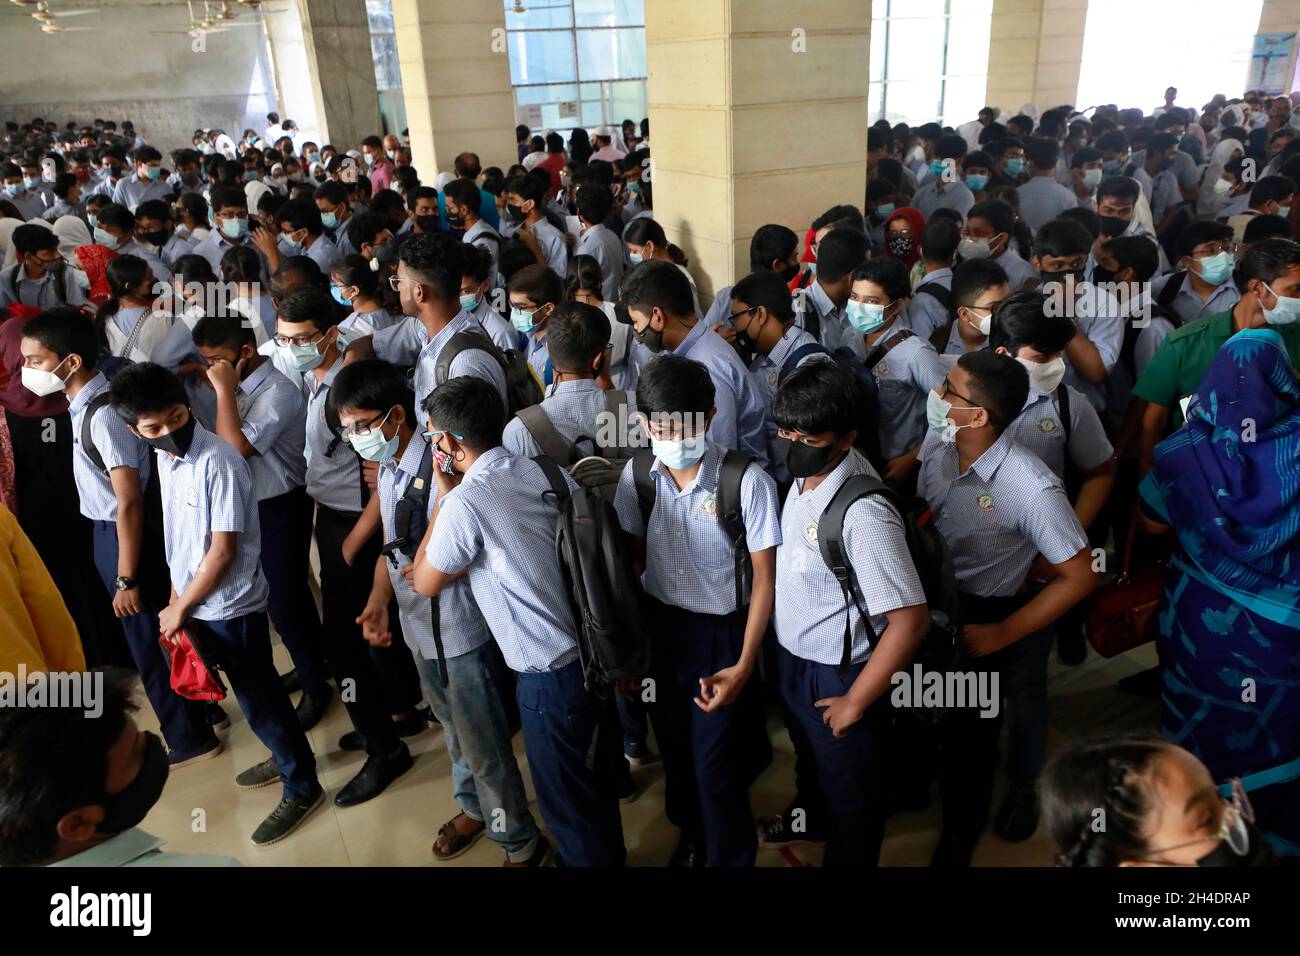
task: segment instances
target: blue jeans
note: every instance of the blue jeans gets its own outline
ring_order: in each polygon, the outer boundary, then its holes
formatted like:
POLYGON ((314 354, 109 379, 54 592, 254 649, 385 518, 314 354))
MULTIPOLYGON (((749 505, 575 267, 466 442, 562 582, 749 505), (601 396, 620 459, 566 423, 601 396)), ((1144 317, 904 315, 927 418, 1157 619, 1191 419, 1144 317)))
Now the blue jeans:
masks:
POLYGON ((613 702, 599 699, 585 688, 580 666, 576 660, 556 670, 539 673, 518 673, 516 690, 528 762, 542 816, 555 839, 563 863, 568 866, 622 866, 626 857, 616 786, 623 758, 620 752, 621 732, 613 702))
POLYGON ((504 665, 495 643, 490 640, 477 648, 446 661, 448 686, 442 686, 439 662, 414 655, 424 692, 433 711, 440 722, 451 763, 454 797, 467 817, 485 823, 487 836, 501 846, 510 862, 528 861, 536 846, 539 832, 530 812, 523 782, 512 748, 508 719, 501 695, 504 665))

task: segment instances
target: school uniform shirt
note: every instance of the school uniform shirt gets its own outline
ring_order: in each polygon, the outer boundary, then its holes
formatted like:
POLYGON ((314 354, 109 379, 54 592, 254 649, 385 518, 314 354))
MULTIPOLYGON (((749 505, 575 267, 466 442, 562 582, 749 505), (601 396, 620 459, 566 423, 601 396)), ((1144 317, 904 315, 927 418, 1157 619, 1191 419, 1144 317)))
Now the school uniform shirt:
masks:
POLYGON ((547 219, 543 218, 530 227, 537 239, 546 264, 561 277, 567 276, 568 250, 564 233, 551 224, 547 219))
MULTIPOLYGON (((206 259, 212 267, 215 275, 221 276, 221 261, 225 254, 237 244, 230 241, 221 233, 220 229, 212 229, 207 238, 198 243, 193 250, 193 254, 199 255, 206 259)), ((265 255, 250 239, 244 239, 237 245, 246 245, 256 251, 262 263, 261 281, 269 288, 269 270, 265 255)))
POLYGON ((38 190, 26 190, 11 197, 1 197, 12 203, 18 210, 25 222, 29 222, 33 219, 41 218, 47 207, 43 194, 38 190))
POLYGON ((1031 264, 1009 248, 993 260, 1001 266, 1008 276, 1010 292, 1021 291, 1024 287, 1025 282, 1030 279, 1038 279, 1038 272, 1031 264))
MULTIPOLYGON (((765 423, 766 440, 768 452, 769 470, 778 481, 787 482, 790 476, 776 444, 777 425, 771 415, 771 410, 783 369, 794 353, 808 345, 819 345, 811 335, 792 323, 768 355, 757 354, 749 367, 749 377, 766 410, 765 423)), ((815 362, 833 363, 834 359, 824 352, 815 352, 804 356, 798 363, 796 368, 815 362)))
POLYGON ((167 340, 174 321, 170 313, 150 307, 122 307, 105 322, 104 328, 110 353, 114 356, 139 363, 156 361, 155 354, 161 352, 160 346, 167 340), (132 345, 130 354, 126 354, 126 348, 138 323, 143 323, 132 345))
POLYGON ((182 236, 173 233, 161 247, 152 245, 143 245, 144 248, 152 252, 154 256, 160 258, 168 268, 174 270, 176 260, 183 256, 192 254, 195 245, 182 236))
MULTIPOLYGON (((75 452, 73 456, 73 473, 78 491, 81 515, 93 521, 116 521, 117 501, 110 477, 93 464, 81 442, 83 418, 90 403, 98 396, 108 391, 109 385, 103 373, 97 373, 68 403, 75 452)), ((150 447, 136 436, 110 406, 103 406, 95 415, 90 424, 90 439, 103 460, 104 468, 110 471, 123 467, 138 470, 142 489, 147 484, 150 473, 150 447)))
MULTIPOLYGON (((435 568, 448 575, 467 569, 473 595, 508 666, 518 673, 539 673, 557 670, 578 659, 576 631, 568 596, 569 590, 554 549, 558 512, 550 483, 537 463, 512 456, 499 446, 482 454, 463 476, 459 485, 444 497, 424 557, 435 568)), ((570 490, 577 484, 565 474, 570 490)))
POLYGON ((818 338, 821 344, 831 351, 842 346, 851 346, 851 340, 858 335, 848 323, 844 308, 835 306, 818 281, 813 280, 807 288, 793 295, 796 317, 796 324, 803 328, 807 328, 806 311, 810 309, 816 313, 820 323, 818 338))
MULTIPOLYGON (((450 583, 437 598, 439 613, 439 630, 445 658, 450 659, 466 654, 492 639, 492 635, 474 599, 469 578, 462 578, 450 583)), ((411 650, 425 660, 437 660, 438 656, 433 627, 432 600, 416 593, 401 571, 412 560, 399 551, 394 551, 391 560, 385 557, 385 564, 398 606, 403 637, 411 650)), ((405 533, 407 529, 397 529, 394 523, 396 506, 418 475, 429 442, 417 430, 410 439, 400 458, 389 458, 380 462, 377 483, 384 540, 387 544, 405 533)), ((436 488, 430 489, 428 509, 432 512, 437 496, 436 488)))
POLYGON ((112 193, 112 202, 126 207, 133 212, 143 202, 155 199, 170 201, 172 194, 171 186, 161 180, 141 180, 137 174, 120 179, 112 193))
POLYGON ((231 309, 239 312, 248 320, 253 332, 259 349, 274 338, 276 332, 277 312, 274 302, 268 293, 255 297, 239 296, 230 301, 231 309))
POLYGON ((306 413, 306 404, 300 388, 282 374, 268 361, 261 364, 237 386, 236 395, 244 437, 258 453, 247 460, 253 475, 254 491, 258 501, 268 500, 304 486, 306 479, 305 438, 303 430, 298 427, 306 413))
POLYGON ((217 586, 191 611, 191 616, 202 621, 228 621, 247 614, 266 611, 269 587, 260 567, 261 538, 259 518, 251 471, 239 452, 197 422, 192 443, 184 458, 156 451, 163 507, 165 551, 173 588, 180 596, 198 571, 208 550, 214 532, 236 532, 237 546, 234 560, 217 586))
POLYGON ((361 461, 348 443, 344 442, 330 429, 326 419, 325 410, 331 385, 343 367, 342 357, 338 357, 319 382, 313 372, 302 373, 303 391, 306 403, 305 428, 306 487, 309 497, 319 504, 332 510, 349 514, 358 514, 363 510, 361 461))
MULTIPOLYGON (((480 216, 490 227, 504 236, 506 233, 502 228, 501 214, 496 205, 496 197, 480 187, 480 216)), ((446 216, 445 193, 440 190, 438 197, 440 226, 443 231, 451 231, 446 216)))
POLYGON ((959 213, 964 220, 968 212, 975 204, 974 195, 964 182, 943 182, 932 177, 916 191, 911 205, 923 213, 928 221, 934 212, 939 209, 950 209, 959 213))
MULTIPOLYGON (((376 333, 373 340, 373 348, 378 357, 404 368, 415 367, 414 388, 417 408, 423 407, 424 401, 436 386, 437 358, 442 349, 458 332, 480 328, 467 313, 462 311, 432 339, 419 319, 410 315, 402 322, 376 333)), ((475 375, 493 384, 498 390, 504 406, 509 405, 505 375, 494 357, 480 349, 466 349, 455 357, 448 368, 448 379, 465 375, 475 375)))
MULTIPOLYGON (((1076 325, 1097 349, 1108 376, 1118 360, 1123 343, 1125 324, 1123 312, 1115 298, 1094 284, 1086 281, 1077 284, 1074 308, 1076 325)), ((1080 391, 1099 412, 1105 409, 1105 384, 1095 385, 1085 382, 1070 365, 1067 356, 1065 381, 1080 391)))
POLYGON ((836 666, 842 661, 846 613, 850 629, 851 661, 856 664, 867 660, 888 623, 887 612, 927 603, 924 592, 906 543, 904 526, 898 513, 879 496, 869 496, 854 503, 845 513, 843 543, 853 568, 856 590, 870 619, 864 620, 853 601, 846 603, 841 587, 821 556, 818 545, 818 525, 827 507, 848 478, 859 474, 879 477, 858 450, 852 448, 844 459, 814 490, 803 492, 804 479, 795 479, 781 514, 781 543, 777 552, 773 621, 778 641, 792 655, 821 664, 836 666))
POLYGON ((488 295, 484 295, 474 309, 468 313, 483 329, 501 351, 520 351, 528 347, 524 335, 517 330, 493 308, 488 295))
POLYGON ((1149 198, 1154 222, 1158 224, 1162 221, 1167 210, 1182 203, 1182 194, 1175 176, 1172 170, 1164 170, 1157 174, 1152 181, 1151 194, 1149 198))
MULTIPOLYGON (((629 461, 619 479, 614 501, 620 524, 627 533, 645 538, 646 565, 642 580, 646 593, 662 602, 699 614, 724 615, 736 611, 735 560, 732 543, 719 520, 717 499, 721 465, 726 449, 710 441, 695 478, 680 491, 665 466, 656 458, 649 471, 657 494, 647 528, 642 516, 633 476, 634 463, 629 461)), ((740 508, 750 553, 778 546, 782 542, 775 481, 760 467, 751 465, 744 473, 740 487, 740 508)))
POLYGON ((339 348, 346 349, 349 344, 357 339, 372 335, 379 330, 390 328, 397 322, 389 310, 382 308, 368 313, 360 313, 355 311, 339 323, 339 348))
POLYGON ((1248 191, 1232 197, 1224 203, 1216 215, 1216 219, 1221 222, 1225 222, 1233 216, 1245 213, 1249 208, 1250 193, 1248 191))
MULTIPOLYGON (((926 413, 927 394, 944 382, 948 371, 927 338, 915 333, 902 341, 874 365, 872 373, 876 381, 879 399, 879 434, 882 454, 889 460, 918 447, 927 430, 926 413)), ((876 342, 877 346, 888 341, 901 332, 911 331, 905 322, 896 319, 876 342)), ((866 359, 868 352, 863 335, 856 335, 852 350, 860 358, 866 359)))
POLYGON ((1034 176, 1017 188, 1020 199, 1020 217, 1035 233, 1046 223, 1056 218, 1062 213, 1077 206, 1077 197, 1069 190, 1063 187, 1049 176, 1034 176))
POLYGON ((728 327, 732 326, 731 316, 731 292, 734 286, 729 285, 720 289, 715 295, 714 299, 705 314, 705 322, 711 329, 720 324, 728 327))
POLYGON ((963 473, 959 473, 959 458, 956 443, 944 443, 931 431, 922 446, 918 493, 931 505, 937 527, 950 545, 957 583, 962 592, 984 597, 1007 597, 1018 593, 1038 553, 1054 565, 1068 560, 1089 544, 1057 476, 1034 454, 1016 444, 1006 432, 963 473))
POLYGON ((305 246, 300 251, 296 252, 291 249, 285 250, 287 256, 304 255, 316 262, 324 276, 331 276, 333 265, 340 259, 340 253, 335 243, 322 233, 316 237, 309 247, 305 246))
POLYGON ((527 359, 537 380, 544 390, 548 388, 553 384, 554 369, 550 358, 546 333, 544 329, 539 337, 536 333, 525 336, 525 348, 527 359))
POLYGON ((1106 434, 1097 411, 1078 391, 1067 385, 1070 395, 1070 422, 1068 444, 1058 399, 1055 393, 1046 394, 1031 386, 1023 410, 1006 429, 1013 441, 1034 454, 1060 479, 1064 480, 1067 452, 1075 467, 1086 472, 1098 467, 1112 457, 1114 450, 1106 434))
MULTIPOLYGON (((599 437, 611 438, 611 445, 620 442, 625 438, 619 431, 625 423, 606 421, 606 393, 591 378, 558 383, 551 388, 540 406, 565 441, 572 445, 585 438, 580 450, 584 456, 599 454, 594 444, 599 437)), ((507 423, 501 443, 513 456, 531 458, 544 454, 523 421, 516 417, 507 423)), ((627 445, 636 440, 633 435, 641 435, 640 426, 635 422, 636 409, 634 395, 628 394, 626 424, 629 432, 627 445)))
POLYGON ((606 301, 617 301, 620 281, 623 273, 625 257, 625 248, 619 237, 602 225, 594 225, 586 229, 576 243, 574 255, 591 255, 599 262, 602 272, 602 299, 606 301))
POLYGON ((340 222, 333 230, 326 229, 325 233, 335 244, 340 258, 359 253, 352 242, 348 232, 353 217, 349 215, 348 219, 340 222))
MULTIPOLYGON (((147 246, 133 239, 115 250, 118 255, 131 255, 146 260, 154 274, 155 280, 159 282, 169 282, 173 276, 172 270, 163 260, 153 247, 147 246)), ((215 273, 220 276, 219 266, 215 273)))
POLYGON ((1177 272, 1154 279, 1151 284, 1151 302, 1156 301, 1169 282, 1176 276, 1183 275, 1181 284, 1169 307, 1182 320, 1182 324, 1187 324, 1209 315, 1229 310, 1234 307, 1241 297, 1235 283, 1230 279, 1214 288, 1209 299, 1203 299, 1193 288, 1190 278, 1181 272, 1177 272))
MULTIPOLYGON (((1176 327, 1166 318, 1152 315, 1138 331, 1133 350, 1133 366, 1131 370, 1122 360, 1117 363, 1108 377, 1106 385, 1106 420, 1112 427, 1111 434, 1116 434, 1123 425, 1134 385, 1166 338, 1176 327)), ((1143 298, 1130 302, 1128 310, 1131 317, 1125 317, 1126 324, 1141 320, 1140 312, 1143 308, 1143 298)), ((1148 292, 1146 301, 1151 301, 1148 292)))
POLYGON ((685 338, 673 351, 674 355, 699 362, 707 368, 715 388, 715 414, 708 431, 709 439, 725 447, 742 451, 754 456, 761 468, 767 468, 766 427, 767 412, 761 396, 750 380, 747 369, 735 349, 701 321, 697 321, 685 338))
POLYGON ((951 318, 949 311, 937 298, 929 293, 917 294, 918 290, 928 284, 932 283, 950 291, 953 273, 951 267, 944 267, 926 274, 917 285, 906 310, 906 320, 909 327, 919 335, 928 338, 934 331, 947 325, 951 318))
POLYGON ((484 250, 488 253, 491 259, 491 266, 489 279, 489 288, 495 288, 497 284, 500 254, 503 241, 499 233, 485 221, 481 218, 465 231, 463 238, 465 243, 484 250))
POLYGON ((54 277, 46 273, 36 280, 30 280, 22 263, 0 270, 0 308, 17 303, 46 310, 65 305, 79 307, 86 303, 85 293, 76 282, 74 269, 66 266, 63 271, 61 295, 54 277))
POLYGON ((80 203, 72 204, 58 198, 55 203, 41 215, 44 220, 52 223, 65 216, 73 216, 87 223, 87 218, 84 206, 80 203))

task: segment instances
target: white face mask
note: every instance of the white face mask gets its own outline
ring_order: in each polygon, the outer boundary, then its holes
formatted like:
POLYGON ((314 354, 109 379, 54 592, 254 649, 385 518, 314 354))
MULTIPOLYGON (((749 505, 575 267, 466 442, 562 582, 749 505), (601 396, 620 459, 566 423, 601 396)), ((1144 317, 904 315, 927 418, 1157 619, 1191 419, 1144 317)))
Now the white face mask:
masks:
POLYGON ((69 360, 65 358, 53 371, 46 371, 24 366, 20 373, 22 385, 38 397, 45 397, 64 390, 66 379, 60 377, 55 373, 69 360))
POLYGON ((1047 362, 1039 363, 1028 359, 1017 357, 1017 361, 1028 371, 1030 387, 1046 394, 1052 394, 1061 383, 1066 369, 1063 357, 1059 356, 1047 362))
POLYGON ((1220 177, 1213 185, 1213 189, 1216 194, 1221 196, 1226 194, 1232 190, 1233 186, 1230 182, 1220 177))
POLYGON ((991 311, 986 315, 982 317, 976 316, 972 311, 968 309, 968 314, 974 318, 974 322, 968 319, 968 324, 972 325, 978 329, 981 335, 987 338, 991 331, 991 321, 992 315, 991 311))

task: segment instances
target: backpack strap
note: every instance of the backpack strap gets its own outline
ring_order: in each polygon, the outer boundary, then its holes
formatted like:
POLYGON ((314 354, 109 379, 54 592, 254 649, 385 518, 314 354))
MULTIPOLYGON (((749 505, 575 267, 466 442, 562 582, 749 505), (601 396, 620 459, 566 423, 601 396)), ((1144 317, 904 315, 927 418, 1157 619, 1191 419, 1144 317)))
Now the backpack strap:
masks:
POLYGON ((929 340, 932 346, 938 354, 942 355, 947 346, 954 325, 955 319, 950 319, 947 323, 935 329, 930 335, 929 340))
POLYGON ((490 354, 497 362, 509 381, 509 371, 504 357, 479 324, 476 329, 472 328, 455 333, 439 353, 435 365, 435 384, 440 388, 450 377, 450 368, 455 359, 464 351, 478 350, 490 354))
POLYGON ((951 311, 951 291, 937 282, 928 282, 924 283, 915 290, 914 295, 925 293, 936 299, 947 311, 951 311))
POLYGON ((575 450, 558 430, 541 405, 536 405, 520 410, 516 415, 548 460, 568 465, 574 462, 575 450))
POLYGON ((128 361, 132 361, 130 357, 132 351, 135 347, 148 321, 154 314, 154 310, 151 308, 141 314, 134 324, 123 347, 123 353, 121 358, 128 361))
POLYGON ((864 364, 869 372, 894 349, 904 341, 915 335, 910 329, 900 329, 887 340, 877 344, 866 358, 864 364))
POLYGON ((552 459, 543 455, 532 459, 541 469, 548 481, 557 500, 557 508, 562 509, 572 495, 560 466, 552 459))
POLYGON ((80 443, 82 451, 90 460, 97 470, 106 475, 109 474, 102 456, 93 441, 92 428, 94 416, 110 403, 110 394, 102 391, 91 400, 83 414, 80 429, 80 443))
POLYGON ((1174 301, 1181 290, 1187 276, 1187 270, 1181 270, 1172 274, 1165 284, 1156 298, 1156 304, 1167 309, 1171 309, 1174 301))
POLYGON ((653 451, 648 449, 638 450, 633 457, 632 469, 634 485, 643 521, 644 533, 648 535, 650 518, 655 504, 656 490, 651 470, 654 460, 653 451))
POLYGON ((863 498, 874 495, 886 498, 902 514, 896 494, 884 486, 878 478, 866 473, 850 476, 836 493, 818 521, 817 529, 819 550, 825 563, 840 585, 845 601, 845 624, 841 665, 847 668, 852 662, 851 607, 856 606, 866 629, 870 629, 870 614, 859 592, 853 568, 843 545, 843 533, 845 517, 850 507, 863 498))
POLYGON ((814 340, 821 342, 822 320, 816 308, 811 302, 809 295, 800 290, 801 294, 801 299, 799 312, 801 317, 801 327, 812 336, 814 340))
POLYGON ((752 563, 747 541, 747 533, 742 514, 741 491, 744 474, 754 460, 752 456, 736 451, 727 451, 721 463, 715 499, 719 523, 731 541, 735 570, 734 574, 737 611, 745 606, 745 597, 752 582, 752 563))
POLYGON ((778 388, 783 385, 788 375, 798 368, 805 359, 814 354, 832 354, 818 342, 804 344, 789 354, 778 372, 778 388))
POLYGON ((1066 445, 1066 457, 1068 462, 1069 454, 1068 444, 1069 445, 1071 429, 1071 410, 1069 388, 1065 382, 1061 382, 1054 393, 1062 423, 1066 445))

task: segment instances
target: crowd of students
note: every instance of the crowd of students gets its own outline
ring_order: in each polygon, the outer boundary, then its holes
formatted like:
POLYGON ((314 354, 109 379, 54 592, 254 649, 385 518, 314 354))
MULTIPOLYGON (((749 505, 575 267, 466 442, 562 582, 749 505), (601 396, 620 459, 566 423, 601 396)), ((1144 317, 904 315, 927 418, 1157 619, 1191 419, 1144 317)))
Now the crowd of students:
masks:
MULTIPOLYGON (((124 699, 90 748, 133 747, 151 774, 119 829, 68 823, 81 803, 42 784, 41 714, 0 717, 0 786, 27 791, 0 805, 0 863, 65 859, 139 823, 167 773, 220 754, 226 711, 176 694, 158 638, 187 634, 220 669, 269 757, 235 777, 240 789, 281 785, 281 799, 251 837, 261 847, 289 837, 326 799, 306 735, 340 696, 354 728, 337 746, 367 754, 362 768, 332 799, 345 808, 377 798, 414 763, 405 739, 440 723, 460 813, 436 829, 433 857, 452 860, 487 835, 510 866, 621 864, 626 856, 618 803, 637 797, 628 767, 662 754, 668 818, 682 833, 670 866, 752 866, 758 848, 824 843, 826 866, 875 866, 889 814, 925 805, 937 779, 944 813, 934 865, 967 866, 987 824, 1004 841, 1028 840, 1044 814, 1066 865, 1160 862, 1259 862, 1300 846, 1300 708, 1296 687, 1300 316, 1300 141, 1290 99, 1249 96, 1181 109, 1172 90, 1158 111, 1057 108, 1000 119, 991 107, 959 129, 880 122, 869 128, 865 206, 836 205, 800 228, 764 224, 751 238, 750 273, 705 301, 653 211, 648 122, 540 137, 518 128, 519 165, 502 172, 466 152, 431 186, 421 182, 401 137, 369 137, 354 150, 304 141, 290 120, 234 140, 214 129, 165 159, 124 124, 11 123, 4 142, 0 348, 6 370, 0 487, 63 595, 90 664, 119 663, 122 634, 163 737, 137 736, 124 699), (1166 740, 1089 741, 1047 765, 1048 660, 1083 661, 1086 611, 1107 551, 1120 555, 1141 527, 1136 563, 1156 561, 1170 527, 1178 537, 1159 623, 1166 740), (617 682, 593 680, 592 612, 556 535, 573 497, 600 503, 634 569, 649 661, 617 682), (770 761, 765 690, 779 696, 797 760, 790 803, 780 816, 754 821, 748 789, 770 761), (910 708, 890 691, 919 660, 992 684, 999 707, 910 708), (1200 795, 1171 854, 1146 822, 1191 787, 1200 795), (532 817, 510 741, 521 730, 541 820, 532 817), (1090 839, 1087 810, 1114 806, 1125 827, 1090 839), (1008 790, 993 809, 1004 710, 1008 790), (282 676, 272 663, 272 625, 295 665, 282 676), (1239 676, 1256 682, 1257 701, 1242 709, 1239 676), (1202 790, 1232 777, 1231 803, 1202 790), (101 579, 112 613, 84 583, 101 579)), ((26 641, 11 656, 39 670, 40 643, 26 641)))

